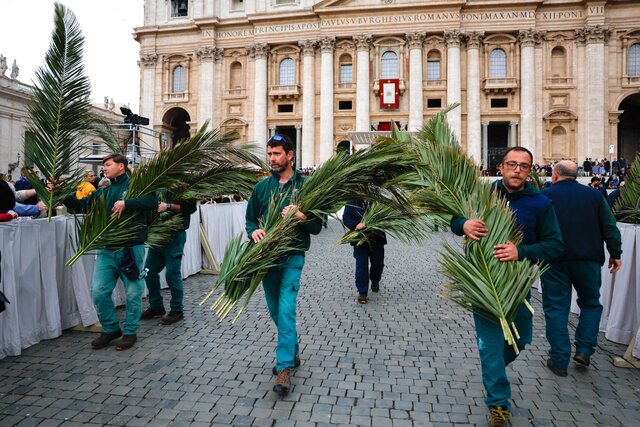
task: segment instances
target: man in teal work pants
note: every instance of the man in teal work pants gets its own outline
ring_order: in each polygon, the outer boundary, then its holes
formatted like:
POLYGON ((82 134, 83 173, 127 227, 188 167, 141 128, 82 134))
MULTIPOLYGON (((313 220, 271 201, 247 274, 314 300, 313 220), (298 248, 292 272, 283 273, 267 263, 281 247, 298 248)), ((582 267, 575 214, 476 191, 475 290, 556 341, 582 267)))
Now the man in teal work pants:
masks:
POLYGON ((120 249, 98 249, 92 284, 92 296, 104 331, 91 344, 94 349, 104 348, 114 339, 122 337, 116 344, 116 351, 124 350, 132 347, 137 340, 138 323, 142 309, 142 296, 144 289, 144 282, 142 276, 144 256, 144 243, 147 237, 146 217, 138 212, 157 209, 157 198, 153 193, 140 198, 123 199, 129 184, 129 176, 127 172, 128 159, 124 156, 119 154, 112 154, 103 159, 104 174, 112 181, 110 186, 98 189, 85 198, 79 199, 72 196, 64 200, 64 204, 75 212, 86 212, 98 197, 106 197, 106 209, 120 216, 126 211, 134 211, 134 217, 132 222, 139 227, 135 238, 120 249), (123 330, 121 330, 111 295, 119 277, 122 280, 126 291, 126 312, 123 330), (129 278, 122 270, 123 261, 131 267, 135 266, 139 273, 129 278))
POLYGON ((171 294, 169 313, 159 321, 164 325, 169 325, 184 319, 183 299, 182 260, 186 238, 186 231, 189 227, 191 214, 197 209, 196 204, 191 202, 174 201, 158 203, 157 213, 169 211, 179 215, 182 219, 181 229, 173 232, 169 241, 160 248, 150 248, 147 255, 145 266, 148 271, 145 281, 148 289, 149 308, 142 313, 140 320, 146 320, 165 315, 165 311, 161 294, 159 273, 166 267, 165 275, 171 294))
POLYGON ((298 249, 281 258, 278 266, 271 269, 264 277, 263 284, 269 313, 277 328, 278 334, 278 341, 276 349, 276 365, 273 371, 277 376, 273 390, 282 395, 287 394, 291 386, 291 371, 300 364, 298 339, 296 328, 296 300, 300 284, 300 279, 305 260, 304 253, 310 246, 310 234, 318 234, 322 228, 322 219, 307 215, 297 210, 297 206, 289 204, 290 194, 302 186, 304 179, 298 170, 293 170, 292 163, 294 152, 293 145, 287 136, 275 135, 267 143, 267 153, 271 168, 271 176, 256 184, 248 203, 246 213, 246 230, 249 237, 256 243, 266 236, 266 232, 260 228, 259 221, 266 218, 272 194, 279 192, 286 196, 281 207, 283 216, 293 209, 294 217, 298 222, 295 245, 298 249))

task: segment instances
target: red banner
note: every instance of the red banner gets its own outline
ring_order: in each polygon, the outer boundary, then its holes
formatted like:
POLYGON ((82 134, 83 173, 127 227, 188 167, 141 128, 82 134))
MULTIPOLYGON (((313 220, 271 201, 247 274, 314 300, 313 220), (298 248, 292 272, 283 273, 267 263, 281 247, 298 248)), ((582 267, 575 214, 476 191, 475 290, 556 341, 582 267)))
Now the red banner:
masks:
POLYGON ((399 108, 399 79, 382 79, 379 81, 380 93, 380 109, 395 109, 399 108))

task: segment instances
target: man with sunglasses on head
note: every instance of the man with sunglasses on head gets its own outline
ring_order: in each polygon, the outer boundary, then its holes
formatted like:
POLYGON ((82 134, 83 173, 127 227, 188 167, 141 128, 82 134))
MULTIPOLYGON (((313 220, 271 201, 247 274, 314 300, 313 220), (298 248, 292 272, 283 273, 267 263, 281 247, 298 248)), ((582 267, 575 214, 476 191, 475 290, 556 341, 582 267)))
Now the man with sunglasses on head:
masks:
POLYGON ((291 374, 294 368, 300 365, 299 348, 296 326, 296 302, 302 270, 305 260, 305 252, 310 248, 310 234, 318 235, 322 228, 323 219, 299 211, 296 205, 290 204, 291 195, 302 187, 304 179, 300 172, 293 168, 294 148, 290 139, 283 135, 274 135, 267 143, 267 154, 271 169, 271 175, 257 184, 254 188, 247 205, 246 216, 246 233, 257 244, 266 236, 266 232, 260 226, 260 221, 266 220, 272 195, 279 193, 285 196, 279 208, 283 217, 291 211, 298 224, 296 231, 295 250, 280 259, 278 265, 270 269, 262 280, 269 313, 277 329, 276 365, 272 372, 277 376, 273 390, 281 395, 287 394, 291 386, 291 374))
MULTIPOLYGON (((548 261, 557 257, 563 252, 564 246, 558 222, 551 200, 540 193, 536 187, 527 180, 532 167, 533 157, 530 151, 522 147, 513 147, 507 150, 499 167, 503 178, 492 185, 492 190, 507 200, 511 209, 514 213, 516 225, 522 231, 522 242, 517 246, 510 241, 495 246, 493 255, 502 262, 516 261, 528 259, 532 262, 548 261)), ((511 407, 511 393, 510 384, 506 374, 506 366, 515 360, 517 356, 513 348, 506 343, 501 326, 478 315, 474 315, 478 349, 480 354, 483 383, 486 391, 485 403, 489 408, 489 422, 491 426, 503 426, 507 425, 511 407)), ((451 221, 452 231, 458 235, 464 235, 473 240, 478 240, 490 233, 482 219, 469 219, 462 217, 454 217, 451 221)), ((521 350, 532 341, 532 314, 524 304, 520 307, 514 323, 520 335, 516 341, 517 347, 521 350)))

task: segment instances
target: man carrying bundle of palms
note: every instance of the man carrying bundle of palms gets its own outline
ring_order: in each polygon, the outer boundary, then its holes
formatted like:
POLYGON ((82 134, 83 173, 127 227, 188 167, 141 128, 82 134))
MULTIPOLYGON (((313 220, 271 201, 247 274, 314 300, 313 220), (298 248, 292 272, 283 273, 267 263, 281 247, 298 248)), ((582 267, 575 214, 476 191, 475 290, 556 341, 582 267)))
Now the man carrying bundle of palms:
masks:
MULTIPOLYGON (((518 247, 509 241, 495 246, 493 254, 501 263, 526 259, 532 262, 549 261, 563 252, 564 246, 556 215, 550 200, 539 192, 527 179, 532 167, 533 155, 524 147, 514 147, 507 150, 499 167, 503 177, 500 181, 495 182, 492 188, 508 201, 509 205, 515 216, 515 221, 522 233, 522 241, 518 247)), ((510 401, 511 395, 510 384, 506 374, 506 368, 517 356, 512 346, 508 345, 500 325, 474 313, 478 349, 480 354, 483 382, 486 392, 485 402, 489 408, 490 426, 507 426, 511 405, 510 401)), ((462 217, 454 217, 451 221, 452 231, 458 235, 464 235, 473 240, 478 240, 490 233, 481 219, 469 219, 462 217)), ((532 315, 526 305, 522 303, 514 322, 520 336, 516 340, 517 348, 522 349, 532 341, 532 315)))
POLYGON ((281 194, 285 197, 281 206, 283 218, 293 210, 293 216, 298 223, 296 230, 297 235, 294 245, 296 249, 280 259, 279 265, 269 270, 262 281, 269 313, 278 330, 276 353, 276 364, 273 371, 277 376, 273 390, 282 395, 287 394, 291 386, 291 371, 300 364, 298 339, 296 328, 296 299, 300 284, 300 279, 305 260, 304 252, 310 248, 310 234, 318 235, 322 228, 322 220, 316 217, 308 216, 297 210, 297 206, 289 204, 290 196, 303 185, 304 179, 300 172, 292 168, 292 161, 294 154, 293 144, 286 136, 274 135, 267 143, 267 154, 271 169, 271 176, 258 183, 255 187, 247 204, 246 217, 246 233, 257 245, 266 235, 259 222, 266 220, 272 195, 281 194))

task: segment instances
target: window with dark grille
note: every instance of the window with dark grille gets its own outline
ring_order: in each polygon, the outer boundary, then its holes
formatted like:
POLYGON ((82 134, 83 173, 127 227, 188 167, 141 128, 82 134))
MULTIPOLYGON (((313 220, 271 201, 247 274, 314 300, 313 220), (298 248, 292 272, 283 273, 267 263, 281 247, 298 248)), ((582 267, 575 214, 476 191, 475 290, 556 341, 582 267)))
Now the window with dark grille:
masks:
POLYGON ((508 106, 508 99, 506 98, 492 98, 491 101, 491 108, 507 108, 508 106))
POLYGON ((441 108, 442 104, 442 100, 439 98, 429 98, 427 101, 427 108, 441 108))
POLYGON ((279 104, 277 108, 278 109, 278 113, 293 113, 293 104, 279 104))
POLYGON ((352 101, 350 100, 346 101, 339 101, 338 104, 338 110, 352 110, 352 101))

